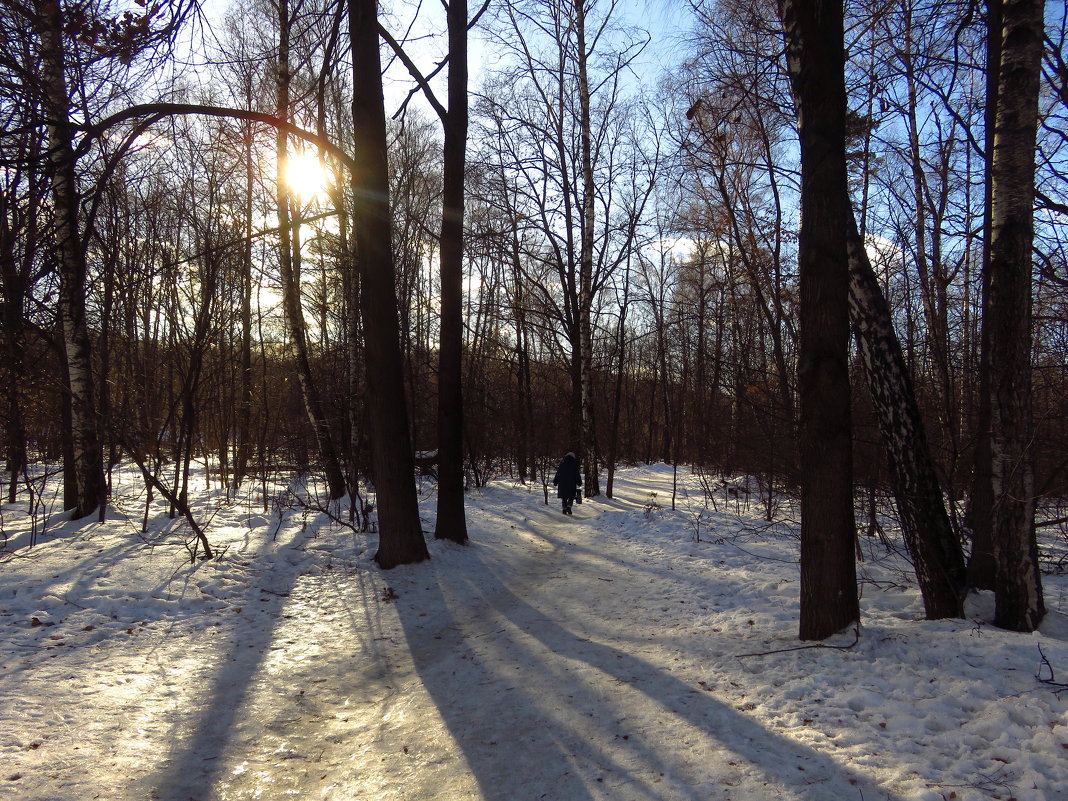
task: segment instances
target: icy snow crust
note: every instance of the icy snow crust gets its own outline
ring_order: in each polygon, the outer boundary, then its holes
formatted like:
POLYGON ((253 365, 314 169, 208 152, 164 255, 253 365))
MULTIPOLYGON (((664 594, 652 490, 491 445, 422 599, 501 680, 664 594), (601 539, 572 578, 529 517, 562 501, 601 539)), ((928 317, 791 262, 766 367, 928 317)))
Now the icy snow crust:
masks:
MULTIPOLYGON (((989 627, 990 598, 980 598, 969 621, 926 622, 904 562, 873 549, 863 566, 863 625, 852 649, 797 648, 798 582, 796 525, 763 526, 758 510, 723 496, 712 511, 684 481, 677 512, 670 509, 671 469, 662 465, 617 473, 616 499, 585 502, 568 519, 536 489, 498 483, 468 496, 469 547, 431 541, 432 561, 384 573, 373 566, 374 540, 297 509, 264 516, 253 496, 228 505, 204 492, 200 509, 222 558, 191 565, 177 524, 157 515, 150 541, 140 537, 137 483, 130 477, 107 524, 62 524, 29 549, 25 506, 2 507, 8 549, 0 560, 0 797, 23 801, 300 799, 304 800, 671 801, 778 799, 814 801, 1050 800, 1068 798, 1068 730, 1065 694, 1054 694, 1039 646, 1060 682, 1068 678, 1064 577, 1046 577, 1049 614, 1041 634, 1012 634, 989 627)), ((435 504, 429 486, 423 502, 427 530, 435 504)), ((829 644, 848 647, 855 633, 845 631, 829 644)))

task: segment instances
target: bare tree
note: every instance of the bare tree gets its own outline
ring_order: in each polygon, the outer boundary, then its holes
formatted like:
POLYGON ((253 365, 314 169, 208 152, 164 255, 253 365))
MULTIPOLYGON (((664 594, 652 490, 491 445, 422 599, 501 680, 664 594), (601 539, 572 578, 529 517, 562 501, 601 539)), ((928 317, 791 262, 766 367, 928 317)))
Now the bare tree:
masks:
POLYGON ((889 463, 904 537, 910 551, 928 619, 963 616, 963 602, 966 589, 966 569, 959 542, 950 525, 942 493, 929 452, 925 430, 889 311, 851 213, 848 221, 850 276, 849 293, 850 311, 870 393, 877 410, 880 429, 889 463))
MULTIPOLYGON (((276 133, 277 204, 280 246, 280 267, 285 314, 290 331, 290 342, 308 418, 317 442, 331 498, 341 498, 345 493, 346 485, 333 435, 325 414, 318 384, 313 374, 310 360, 307 327, 301 299, 300 263, 300 247, 294 240, 294 233, 299 234, 299 226, 292 228, 291 201, 285 174, 288 162, 288 133, 282 128, 277 128, 276 133)), ((290 41, 292 22, 288 0, 277 0, 279 46, 276 78, 278 117, 287 122, 291 119, 290 92, 292 73, 290 41)))
MULTIPOLYGON (((444 130, 441 226, 439 244, 441 283, 441 313, 439 353, 437 433, 438 437, 438 502, 435 537, 463 544, 468 538, 464 508, 463 434, 464 430, 463 377, 463 280, 465 172, 468 123, 468 30, 474 22, 468 21, 467 0, 450 0, 445 5, 448 34, 448 56, 447 109, 436 97, 426 79, 391 36, 388 40, 405 63, 441 120, 444 130)), ((488 0, 474 19, 487 9, 488 0)))
POLYGON ((537 288, 547 308, 553 309, 564 343, 572 382, 567 419, 570 447, 578 453, 585 472, 584 495, 600 495, 599 458, 595 419, 595 330, 600 296, 612 272, 626 262, 624 252, 634 244, 625 236, 626 226, 616 227, 618 177, 614 162, 621 120, 627 112, 620 80, 646 43, 646 37, 628 34, 616 36, 617 0, 599 3, 586 0, 556 0, 550 3, 511 2, 501 6, 508 32, 501 40, 512 57, 504 72, 484 92, 483 107, 501 136, 496 148, 518 177, 525 215, 541 235, 536 257, 554 274, 556 285, 537 288))
POLYGON ((15 503, 19 484, 29 464, 27 419, 29 415, 30 387, 35 372, 32 368, 38 348, 31 346, 31 340, 36 338, 29 311, 35 289, 47 273, 46 263, 42 258, 42 199, 46 191, 46 177, 40 166, 42 143, 36 132, 28 129, 12 141, 3 142, 4 161, 10 165, 0 178, 0 305, 2 309, 3 340, 0 344, 0 372, 4 377, 4 431, 7 440, 6 467, 10 474, 8 502, 15 503))
POLYGON ((429 557, 420 522, 414 480, 414 465, 404 393, 399 340, 387 168, 386 132, 379 50, 379 29, 375 0, 348 0, 349 32, 353 69, 354 100, 352 105, 355 167, 352 172, 353 224, 359 270, 366 353, 366 363, 374 477, 377 492, 380 541, 375 559, 384 570, 401 564, 421 561, 429 557))
POLYGON ((1035 535, 1034 434, 1031 395, 1033 201, 1039 91, 1044 33, 1042 0, 992 0, 1001 6, 1001 29, 990 33, 1001 38, 993 152, 990 156, 991 192, 991 225, 985 324, 988 332, 990 376, 992 478, 994 499, 992 539, 996 568, 996 624, 1017 631, 1034 631, 1045 613, 1035 535))
POLYGON ((66 77, 63 6, 59 2, 41 3, 36 21, 40 26, 43 97, 43 106, 47 121, 48 156, 51 170, 51 193, 56 215, 54 230, 57 267, 60 279, 60 315, 65 345, 67 376, 71 402, 71 423, 75 488, 73 503, 73 517, 80 518, 102 509, 105 502, 101 443, 92 360, 92 347, 86 319, 86 277, 85 242, 79 219, 80 194, 77 183, 73 124, 70 117, 71 98, 66 77))
POLYGON ((841 1, 817 4, 784 0, 781 4, 790 74, 797 104, 802 158, 801 225, 799 236, 800 305, 799 380, 802 525, 801 562, 801 639, 823 639, 860 619, 853 551, 856 536, 852 494, 852 469, 848 365, 849 316, 848 311, 849 268, 845 234, 851 214, 848 197, 845 149, 844 18, 841 1))

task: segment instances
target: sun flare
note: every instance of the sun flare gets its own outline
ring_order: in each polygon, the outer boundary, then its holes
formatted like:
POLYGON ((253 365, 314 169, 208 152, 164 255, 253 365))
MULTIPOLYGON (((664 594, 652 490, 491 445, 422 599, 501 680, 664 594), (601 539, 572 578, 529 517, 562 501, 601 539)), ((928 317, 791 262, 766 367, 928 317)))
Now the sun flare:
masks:
POLYGON ((310 153, 295 153, 288 156, 283 171, 284 181, 289 188, 301 201, 308 202, 326 195, 328 179, 326 167, 317 155, 310 153))

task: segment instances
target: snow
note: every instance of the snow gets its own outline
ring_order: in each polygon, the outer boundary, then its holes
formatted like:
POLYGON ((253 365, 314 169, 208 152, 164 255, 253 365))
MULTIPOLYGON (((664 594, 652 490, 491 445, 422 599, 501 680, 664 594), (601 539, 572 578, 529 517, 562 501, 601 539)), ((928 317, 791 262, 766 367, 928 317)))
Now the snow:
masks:
MULTIPOLYGON (((32 548, 26 503, 2 507, 6 549, 0 556, 0 797, 30 801, 303 799, 662 801, 797 799, 816 801, 1051 800, 1068 798, 1068 694, 1041 679, 1068 679, 1067 579, 1046 576, 1047 618, 1039 634, 1016 634, 991 627, 992 599, 981 595, 970 602, 968 620, 928 622, 903 558, 870 541, 861 565, 863 624, 813 649, 798 641, 797 525, 784 508, 777 524, 765 524, 758 506, 720 493, 713 509, 687 474, 674 512, 671 507, 672 468, 660 465, 617 472, 614 498, 583 502, 568 519, 535 488, 500 481, 468 495, 469 546, 431 540, 431 561, 383 573, 372 564, 375 535, 359 534, 319 513, 281 502, 266 513, 254 490, 229 503, 218 491, 200 491, 196 505, 220 558, 192 563, 183 543, 189 532, 154 503, 150 534, 139 535, 144 499, 135 476, 122 474, 106 524, 62 522, 57 514, 32 548)), ((428 484, 421 501, 428 531, 435 502, 428 484)))

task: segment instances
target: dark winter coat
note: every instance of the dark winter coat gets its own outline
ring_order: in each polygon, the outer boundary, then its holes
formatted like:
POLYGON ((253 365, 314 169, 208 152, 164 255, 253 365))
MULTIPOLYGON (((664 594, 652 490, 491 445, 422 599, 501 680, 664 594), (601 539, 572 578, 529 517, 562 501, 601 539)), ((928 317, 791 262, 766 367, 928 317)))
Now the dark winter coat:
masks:
POLYGON ((553 481, 557 488, 557 496, 564 499, 573 499, 577 493, 577 488, 582 485, 581 473, 577 459, 573 453, 568 453, 560 464, 553 481))

